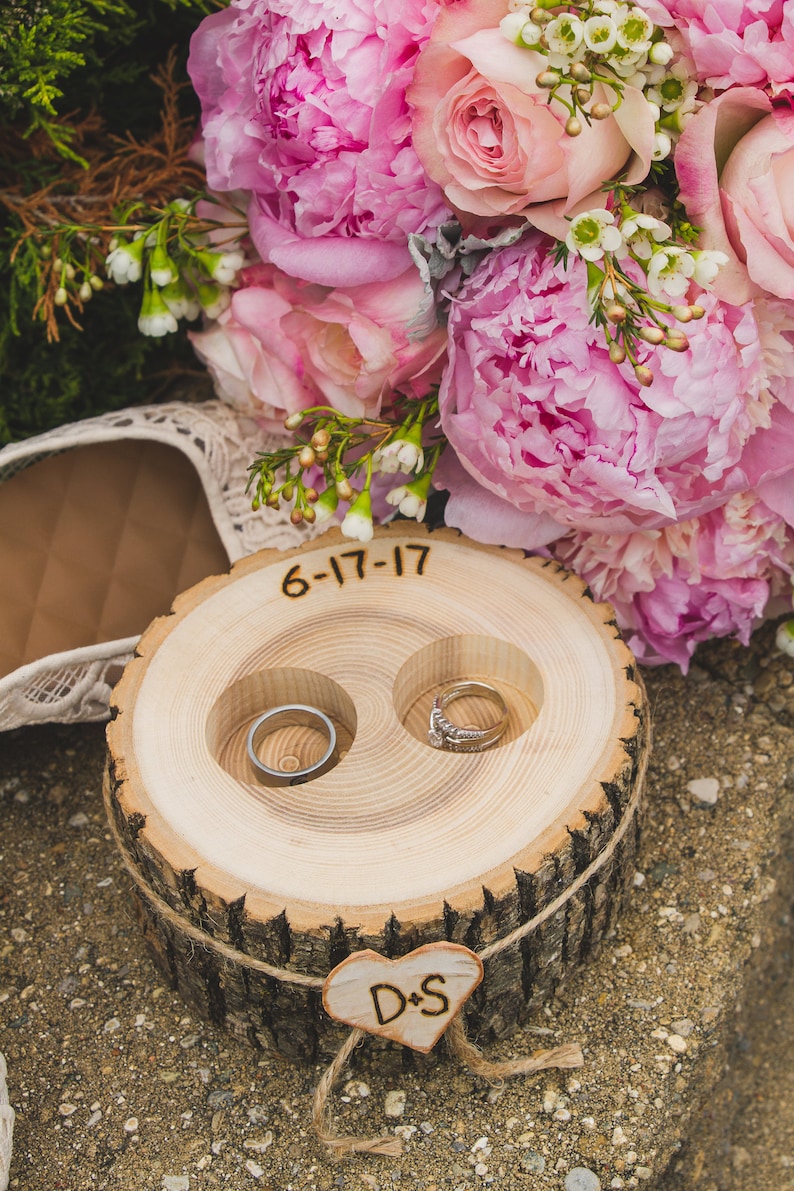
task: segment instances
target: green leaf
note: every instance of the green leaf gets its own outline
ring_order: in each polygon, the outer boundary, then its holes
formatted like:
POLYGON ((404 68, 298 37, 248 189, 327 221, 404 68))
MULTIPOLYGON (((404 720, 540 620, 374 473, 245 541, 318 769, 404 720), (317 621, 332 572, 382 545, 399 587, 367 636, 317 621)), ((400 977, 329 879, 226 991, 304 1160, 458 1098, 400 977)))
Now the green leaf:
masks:
POLYGON ((586 261, 587 279, 587 286, 588 300, 591 306, 595 307, 598 303, 599 294, 606 275, 602 269, 594 262, 590 260, 586 261))

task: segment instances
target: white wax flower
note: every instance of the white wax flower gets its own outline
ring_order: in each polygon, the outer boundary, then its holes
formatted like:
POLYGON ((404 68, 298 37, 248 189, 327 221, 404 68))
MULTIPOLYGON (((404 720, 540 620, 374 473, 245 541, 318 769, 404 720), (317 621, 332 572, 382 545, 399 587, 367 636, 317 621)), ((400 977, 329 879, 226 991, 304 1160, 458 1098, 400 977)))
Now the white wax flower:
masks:
POLYGON ((656 27, 646 13, 639 8, 632 6, 625 13, 617 14, 614 19, 617 27, 617 41, 619 45, 634 53, 647 53, 650 49, 652 44, 651 39, 656 27))
POLYGON ((654 243, 662 243, 670 237, 671 231, 669 225, 649 214, 640 212, 636 212, 624 219, 621 225, 621 231, 636 258, 642 260, 649 260, 653 253, 654 243))
POLYGON ((696 283, 703 288, 707 288, 712 284, 721 268, 728 263, 728 255, 716 250, 701 250, 692 253, 695 264, 693 278, 696 283))
POLYGON ((615 224, 615 215, 606 209, 592 209, 577 216, 571 221, 570 229, 566 238, 566 244, 571 251, 575 252, 586 260, 595 261, 602 259, 605 252, 618 252, 624 245, 623 234, 615 224))
POLYGON ((323 492, 313 506, 317 523, 322 523, 331 519, 336 511, 339 501, 339 499, 334 486, 330 486, 323 492))
POLYGON ((140 280, 142 272, 143 239, 136 239, 130 242, 120 242, 108 255, 104 264, 108 275, 115 284, 123 285, 140 280))
POLYGON ((420 520, 424 517, 427 505, 427 499, 431 482, 431 473, 426 473, 407 484, 391 490, 386 496, 387 503, 398 506, 400 512, 404 517, 420 520))
POLYGON ((399 512, 405 517, 421 520, 424 515, 427 503, 426 499, 421 493, 414 490, 412 485, 405 485, 394 489, 387 493, 385 498, 388 503, 399 508, 399 512))
POLYGON ((229 285, 233 283, 245 260, 242 252, 237 250, 219 253, 207 252, 202 254, 202 262, 213 279, 221 285, 229 285))
POLYGON ((649 291, 657 298, 663 294, 678 299, 684 295, 695 272, 695 261, 691 253, 683 249, 675 247, 657 248, 649 264, 647 278, 649 291))
POLYGON ((144 335, 151 337, 160 337, 176 331, 178 326, 176 318, 169 312, 145 316, 141 315, 138 320, 138 329, 144 335))
POLYGON ((697 84, 686 64, 678 61, 666 71, 661 68, 649 70, 648 75, 649 86, 645 96, 658 105, 662 111, 669 113, 675 111, 689 112, 695 110, 697 99, 697 84))
POLYGON ((231 292, 228 287, 212 285, 199 285, 197 289, 198 299, 205 314, 212 319, 218 318, 223 311, 227 309, 231 301, 231 292))
POLYGON ((584 24, 578 16, 566 13, 551 21, 545 28, 544 32, 547 44, 552 53, 560 54, 570 58, 576 53, 584 38, 584 24))
POLYGON ((635 52, 623 51, 619 52, 619 46, 611 53, 606 55, 607 61, 616 74, 625 81, 642 89, 644 85, 644 78, 642 70, 647 61, 647 53, 639 51, 635 52))
POLYGON ((341 531, 344 536, 366 543, 373 539, 374 532, 370 492, 365 487, 350 507, 341 524, 341 531))
POLYGON ((666 159, 672 151, 672 138, 666 133, 658 131, 655 135, 651 157, 653 161, 658 161, 666 159))
POLYGON ((514 44, 521 44, 522 40, 521 33, 524 26, 527 22, 527 16, 525 12, 514 11, 507 14, 500 22, 499 28, 502 34, 505 38, 514 44))
POLYGON ((421 440, 421 426, 416 424, 393 439, 382 448, 374 453, 373 460, 374 467, 387 474, 393 474, 399 471, 407 473, 421 471, 424 466, 424 453, 421 440))
POLYGON ((583 36, 586 47, 594 52, 605 53, 612 49, 615 45, 617 40, 617 28, 611 17, 604 15, 590 17, 584 23, 583 36))
POLYGON ((794 658, 794 620, 790 620, 781 624, 778 628, 776 635, 776 646, 783 652, 794 658))
POLYGON ((161 337, 177 330, 177 321, 174 315, 169 309, 158 290, 152 289, 145 294, 138 320, 138 328, 141 333, 150 337, 161 337))
POLYGON ((195 295, 179 280, 164 287, 161 291, 162 296, 168 308, 177 319, 185 319, 191 322, 200 316, 201 306, 195 295))
POLYGON ((649 51, 649 59, 653 64, 665 66, 671 62, 674 55, 674 51, 668 43, 661 41, 653 44, 649 51))

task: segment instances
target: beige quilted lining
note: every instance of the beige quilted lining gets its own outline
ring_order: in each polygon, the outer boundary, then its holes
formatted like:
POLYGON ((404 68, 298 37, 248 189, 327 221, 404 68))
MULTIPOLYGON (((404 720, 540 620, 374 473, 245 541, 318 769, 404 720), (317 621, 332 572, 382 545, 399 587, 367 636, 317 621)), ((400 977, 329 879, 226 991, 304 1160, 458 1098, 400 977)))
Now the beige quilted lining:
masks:
POLYGON ((155 617, 168 611, 175 596, 204 577, 228 570, 229 560, 215 528, 197 471, 181 451, 165 444, 133 440, 87 445, 36 463, 0 485, 0 677, 24 664, 57 652, 136 635, 155 617))

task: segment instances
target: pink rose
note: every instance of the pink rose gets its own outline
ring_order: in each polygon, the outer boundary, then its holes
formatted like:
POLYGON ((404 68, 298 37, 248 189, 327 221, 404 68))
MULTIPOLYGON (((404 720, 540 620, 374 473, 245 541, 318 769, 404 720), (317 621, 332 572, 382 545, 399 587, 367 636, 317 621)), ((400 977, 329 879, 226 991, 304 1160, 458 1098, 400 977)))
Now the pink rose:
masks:
POLYGON ((786 299, 794 298, 794 112, 774 109, 764 93, 747 87, 728 91, 699 110, 682 134, 674 158, 683 202, 691 221, 702 228, 701 246, 726 252, 730 263, 720 271, 713 290, 731 302, 742 302, 764 290, 786 299))
POLYGON ((794 536, 785 523, 751 492, 734 496, 720 508, 700 518, 659 530, 623 535, 576 533, 559 540, 553 548, 554 556, 584 579, 597 599, 611 602, 626 640, 640 661, 650 664, 676 662, 685 672, 697 644, 712 637, 737 636, 745 645, 772 600, 790 588, 789 577, 794 567, 794 536))
POLYGON ((230 307, 209 329, 191 336, 195 348, 212 373, 220 396, 236 405, 261 405, 275 418, 317 404, 329 404, 349 416, 377 415, 383 400, 396 390, 418 397, 424 396, 439 377, 446 336, 440 328, 418 343, 410 340, 406 329, 424 293, 418 274, 412 269, 394 280, 335 290, 296 281, 270 266, 256 266, 245 273, 246 285, 233 294, 230 307))
POLYGON ((325 285, 352 285, 399 275, 408 267, 407 236, 434 229, 449 216, 439 189, 427 179, 413 149, 405 92, 420 45, 426 40, 438 8, 433 0, 365 0, 347 5, 336 0, 234 0, 230 7, 205 18, 192 39, 188 69, 202 104, 203 148, 209 185, 216 192, 238 189, 250 192, 249 220, 253 239, 261 257, 293 275, 325 285))
POLYGON ((789 90, 794 79, 794 12, 791 5, 782 0, 650 0, 641 5, 654 22, 663 26, 673 25, 680 33, 689 56, 693 59, 700 80, 716 90, 723 90, 735 85, 769 87, 773 94, 789 90))
MULTIPOLYGON (((553 263, 546 240, 536 234, 487 256, 450 305, 447 362, 439 394, 442 427, 462 465, 477 484, 528 516, 528 545, 537 545, 539 531, 549 542, 552 528, 536 520, 543 513, 564 527, 622 533, 697 516, 724 502, 728 496, 788 470, 783 428, 793 418, 782 402, 773 403, 752 306, 732 307, 704 294, 705 318, 687 325, 690 349, 682 354, 661 349, 644 357, 656 375, 651 388, 640 387, 629 364, 613 366, 601 331, 590 322, 585 263, 571 260, 568 269, 553 263)), ((455 497, 457 525, 468 533, 468 518, 477 518, 477 490, 461 492, 442 455, 438 479, 455 497)), ((519 527, 510 522, 515 545, 519 527)))
MULTIPOLYGON (((610 119, 584 124, 581 135, 572 138, 563 131, 569 113, 534 82, 537 75, 548 67, 546 59, 533 51, 517 47, 502 34, 498 24, 508 11, 506 0, 459 0, 442 10, 426 46, 419 55, 408 97, 414 108, 414 146, 429 176, 441 186, 448 201, 462 215, 489 219, 520 216, 564 240, 568 227, 563 216, 578 207, 603 206, 602 183, 625 170, 629 184, 647 176, 654 137, 654 119, 640 91, 625 85, 622 105, 610 119)), ((609 97, 596 88, 596 102, 609 97)))

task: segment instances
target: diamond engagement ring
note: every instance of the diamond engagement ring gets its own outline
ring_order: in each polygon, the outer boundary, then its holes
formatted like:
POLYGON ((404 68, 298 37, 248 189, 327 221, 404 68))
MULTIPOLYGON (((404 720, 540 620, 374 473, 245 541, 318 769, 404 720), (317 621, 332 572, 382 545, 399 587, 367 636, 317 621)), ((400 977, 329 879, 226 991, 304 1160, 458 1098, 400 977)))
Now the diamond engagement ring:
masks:
POLYGON ((494 745, 506 731, 509 715, 507 704, 502 694, 494 687, 484 682, 472 680, 454 683, 440 691, 434 698, 430 715, 428 742, 435 748, 459 752, 480 752, 494 745), (459 726, 442 714, 452 702, 465 696, 472 696, 488 700, 497 706, 499 717, 496 722, 480 729, 459 726))
POLYGON ((318 709, 308 705, 297 704, 279 706, 269 710, 255 720, 248 731, 247 740, 247 753, 258 780, 266 786, 291 786, 305 783, 325 773, 337 763, 337 737, 335 728, 328 716, 318 709), (292 727, 303 727, 311 729, 325 739, 326 743, 319 758, 309 765, 301 766, 300 759, 294 755, 281 759, 282 769, 264 763, 261 756, 266 741, 276 733, 292 727))

